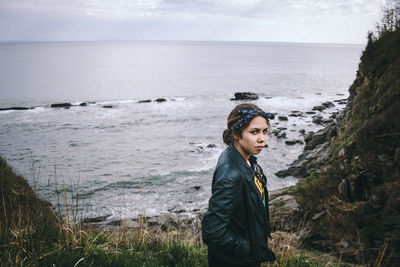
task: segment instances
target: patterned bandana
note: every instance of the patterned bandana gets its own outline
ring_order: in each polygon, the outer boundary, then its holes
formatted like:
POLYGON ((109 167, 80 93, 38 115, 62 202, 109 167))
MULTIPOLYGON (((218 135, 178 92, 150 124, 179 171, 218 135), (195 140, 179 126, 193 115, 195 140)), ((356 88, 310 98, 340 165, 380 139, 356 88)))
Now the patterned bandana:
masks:
POLYGON ((256 116, 260 115, 267 119, 274 119, 275 117, 276 116, 272 113, 269 113, 265 112, 262 110, 238 110, 237 113, 244 116, 242 117, 233 124, 231 128, 231 131, 234 132, 240 129, 245 125, 252 119, 256 116))

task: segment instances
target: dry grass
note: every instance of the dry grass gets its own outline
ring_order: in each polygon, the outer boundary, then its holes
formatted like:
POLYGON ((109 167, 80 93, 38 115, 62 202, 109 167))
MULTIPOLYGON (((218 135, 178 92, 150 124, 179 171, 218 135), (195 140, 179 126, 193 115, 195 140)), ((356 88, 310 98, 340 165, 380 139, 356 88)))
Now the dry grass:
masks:
MULTIPOLYGON (((37 198, 24 179, 16 176, 4 162, 0 162, 1 188, 1 205, 2 215, 0 219, 0 266, 7 266, 178 266, 207 266, 207 247, 202 243, 200 229, 182 228, 163 228, 159 226, 150 226, 145 215, 138 216, 138 227, 131 227, 122 219, 120 225, 107 227, 99 227, 89 224, 83 224, 79 213, 79 191, 77 187, 67 191, 64 185, 58 193, 60 211, 64 212, 62 217, 55 213, 53 208, 46 202, 37 198)), ((301 238, 298 234, 278 231, 273 233, 270 247, 276 253, 277 261, 269 264, 263 263, 263 267, 288 266, 356 266, 345 263, 331 255, 312 251, 301 250, 301 238)), ((387 251, 383 248, 374 266, 385 266, 385 255, 387 251)), ((354 208, 341 205, 344 208, 352 210, 354 208)))

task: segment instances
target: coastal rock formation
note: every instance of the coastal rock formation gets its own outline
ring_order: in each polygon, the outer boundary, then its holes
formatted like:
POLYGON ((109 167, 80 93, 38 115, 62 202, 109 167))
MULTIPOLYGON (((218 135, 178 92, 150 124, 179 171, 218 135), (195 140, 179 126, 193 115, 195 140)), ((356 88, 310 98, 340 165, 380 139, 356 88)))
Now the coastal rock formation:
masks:
POLYGON ((269 200, 270 222, 271 230, 274 231, 278 231, 278 230, 290 232, 298 230, 301 225, 302 220, 302 216, 299 205, 295 197, 291 194, 283 189, 269 192, 269 200))
POLYGON ((294 177, 304 178, 308 176, 317 169, 321 168, 321 167, 330 155, 331 143, 336 135, 337 133, 337 126, 335 123, 331 123, 321 130, 315 133, 311 131, 304 136, 304 140, 306 144, 303 152, 296 161, 294 161, 288 169, 279 171, 274 174, 279 177, 296 176, 294 177))
POLYGON ((201 221, 206 210, 193 210, 189 211, 183 210, 171 210, 170 212, 154 216, 148 216, 140 215, 136 218, 122 220, 112 221, 106 224, 109 226, 124 226, 128 228, 152 227, 162 229, 160 230, 166 231, 179 228, 186 229, 190 228, 194 233, 201 233, 201 221))
POLYGON ((31 108, 25 107, 10 107, 8 108, 0 108, 0 111, 15 110, 27 110, 31 108))
POLYGON ((379 262, 388 266, 400 266, 400 90, 400 30, 384 34, 380 39, 370 42, 363 53, 356 78, 349 90, 348 104, 340 114, 322 130, 316 133, 309 133, 304 137, 306 144, 304 151, 288 170, 280 171, 277 175, 293 175, 304 179, 295 186, 295 193, 305 220, 301 238, 305 248, 317 249, 340 255, 342 259, 363 264, 373 265, 379 262))
POLYGON ((238 100, 256 100, 260 97, 255 93, 249 92, 237 92, 234 94, 235 98, 230 99, 235 101, 238 100))
POLYGON ((70 103, 54 103, 53 105, 52 103, 50 107, 53 108, 69 108, 73 105, 70 103))

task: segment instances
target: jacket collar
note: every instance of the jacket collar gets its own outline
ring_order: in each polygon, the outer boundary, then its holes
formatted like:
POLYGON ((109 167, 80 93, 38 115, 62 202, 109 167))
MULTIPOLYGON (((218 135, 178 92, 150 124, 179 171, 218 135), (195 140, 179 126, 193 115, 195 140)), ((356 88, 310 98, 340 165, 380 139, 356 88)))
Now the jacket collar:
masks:
MULTIPOLYGON (((245 174, 246 179, 249 181, 254 177, 255 171, 250 167, 242 156, 236 149, 231 143, 227 149, 229 155, 241 171, 241 172, 245 174)), ((252 164, 257 162, 257 158, 255 156, 251 155, 249 159, 250 163, 252 163, 252 164)))

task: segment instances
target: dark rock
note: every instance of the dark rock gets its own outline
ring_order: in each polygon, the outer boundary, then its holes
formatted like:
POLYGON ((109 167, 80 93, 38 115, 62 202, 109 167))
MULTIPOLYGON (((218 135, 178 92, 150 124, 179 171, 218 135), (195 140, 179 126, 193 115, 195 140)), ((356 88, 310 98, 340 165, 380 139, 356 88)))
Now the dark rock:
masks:
POLYGON ((97 223, 106 221, 111 215, 110 213, 110 215, 100 216, 99 217, 85 218, 81 221, 84 223, 97 223))
POLYGON ((156 102, 164 102, 168 101, 164 98, 159 98, 154 100, 156 102))
POLYGON ((141 100, 137 102, 139 103, 149 103, 152 101, 149 99, 145 100, 141 100))
POLYGON ((112 105, 104 105, 101 107, 106 108, 114 108, 114 106, 112 105))
POLYGON ((304 142, 300 140, 291 140, 289 141, 289 140, 284 142, 286 143, 284 144, 288 145, 303 144, 304 144, 304 142))
POLYGON ((299 156, 297 160, 292 163, 288 169, 277 172, 279 175, 283 176, 283 175, 287 176, 291 175, 297 177, 301 177, 303 178, 311 174, 315 169, 319 169, 321 165, 323 165, 329 156, 330 150, 330 142, 334 136, 336 136, 336 124, 331 124, 330 126, 316 133, 310 132, 304 136, 304 140, 306 143, 303 153, 299 156))
POLYGON ((305 113, 311 115, 313 114, 316 114, 316 112, 314 111, 309 111, 305 113))
POLYGON ((313 118, 312 122, 316 124, 325 124, 330 123, 334 121, 332 118, 324 118, 321 116, 317 116, 313 117, 313 118))
POLYGON ((323 118, 322 121, 322 123, 326 124, 334 122, 334 119, 332 118, 323 118))
POLYGON ((335 106, 333 103, 328 101, 329 102, 326 102, 322 103, 322 106, 326 108, 330 108, 335 106))
POLYGON ((281 121, 287 121, 288 119, 288 117, 284 116, 278 116, 278 119, 281 121))
POLYGON ((210 144, 206 146, 209 148, 215 148, 217 146, 214 144, 210 144))
POLYGON ((87 106, 87 103, 85 102, 83 102, 78 105, 80 106, 87 106))
POLYGON ((72 106, 72 104, 70 103, 54 103, 56 104, 51 104, 51 108, 68 108, 72 106))
POLYGON ((303 135, 305 134, 305 129, 300 129, 299 132, 300 133, 303 135))
POLYGON ((323 122, 322 123, 323 117, 321 116, 316 115, 318 116, 314 116, 312 120, 313 123, 318 124, 322 124, 323 122))
POLYGON ((230 99, 235 101, 238 100, 256 100, 260 97, 255 93, 249 92, 237 92, 234 94, 235 98, 230 99))
POLYGON ((334 119, 338 117, 339 113, 340 112, 333 112, 329 118, 334 119))
POLYGON ((25 107, 10 107, 8 108, 0 108, 0 111, 13 110, 27 110, 31 108, 25 107))
POLYGON ((164 214, 157 217, 156 223, 161 226, 163 230, 165 230, 172 227, 178 227, 179 225, 179 216, 176 214, 170 213, 166 213, 168 214, 164 214))
POLYGON ((319 145, 320 145, 326 142, 331 142, 329 141, 333 138, 332 137, 336 136, 336 125, 331 124, 331 126, 317 132, 318 133, 310 132, 305 135, 304 139, 306 143, 304 150, 307 151, 314 149, 319 145))
POLYGON ((316 115, 318 116, 314 116, 312 122, 316 124, 323 124, 330 123, 334 121, 333 118, 323 118, 322 116, 316 115))
POLYGON ((335 100, 332 102, 338 103, 340 105, 345 105, 349 102, 348 101, 347 99, 337 99, 339 100, 335 100))
POLYGON ((198 190, 202 187, 200 186, 193 186, 193 189, 198 190))
POLYGON ((284 144, 289 145, 295 145, 296 144, 296 140, 294 140, 288 141, 290 140, 284 142, 286 143, 284 144))
POLYGON ((286 132, 280 132, 276 135, 278 139, 285 138, 286 138, 286 132))
POLYGON ((276 171, 275 175, 280 178, 284 178, 292 175, 292 172, 288 170, 281 170, 277 172, 276 171))
POLYGON ((316 110, 321 111, 325 109, 325 107, 323 106, 315 106, 311 109, 314 110, 316 110))
POLYGON ((290 112, 292 113, 287 116, 296 117, 304 117, 303 113, 300 111, 292 111, 290 112))

